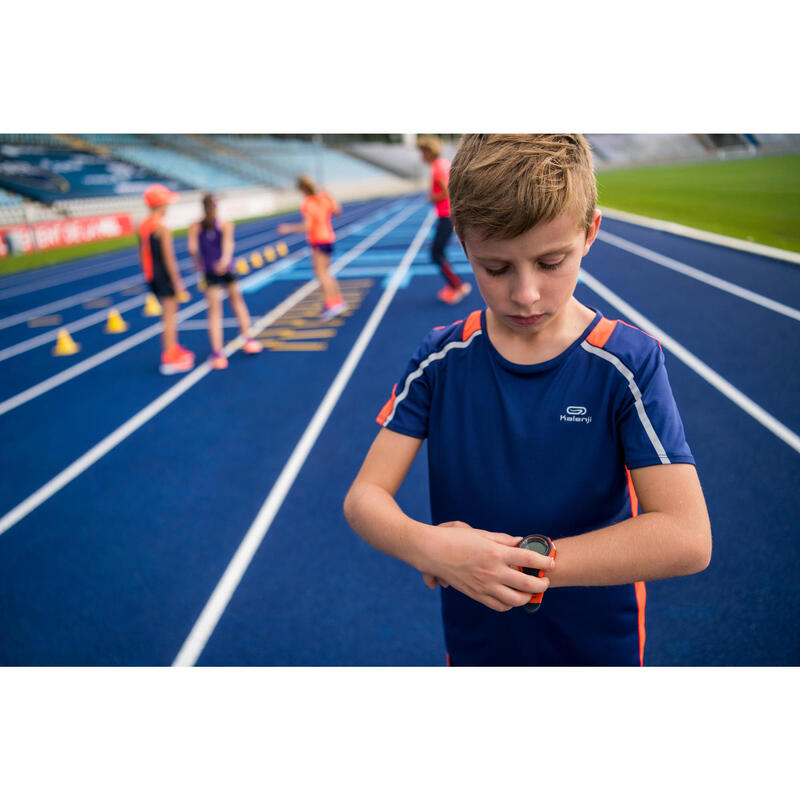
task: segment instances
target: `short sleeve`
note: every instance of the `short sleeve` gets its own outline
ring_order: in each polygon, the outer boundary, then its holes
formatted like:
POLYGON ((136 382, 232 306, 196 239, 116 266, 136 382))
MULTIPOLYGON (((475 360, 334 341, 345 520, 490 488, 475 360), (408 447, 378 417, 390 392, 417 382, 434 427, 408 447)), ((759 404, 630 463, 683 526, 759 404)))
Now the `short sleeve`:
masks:
POLYGON ((381 411, 376 420, 382 426, 399 433, 416 438, 423 439, 427 437, 429 416, 431 401, 431 376, 426 368, 431 350, 431 339, 434 332, 430 333, 411 358, 400 378, 394 387, 391 396, 381 411))
POLYGON ((618 417, 618 425, 626 466, 631 469, 660 464, 681 463, 696 463, 685 437, 684 429, 668 379, 662 349, 655 343, 636 373, 628 373, 628 387, 624 395, 618 417))

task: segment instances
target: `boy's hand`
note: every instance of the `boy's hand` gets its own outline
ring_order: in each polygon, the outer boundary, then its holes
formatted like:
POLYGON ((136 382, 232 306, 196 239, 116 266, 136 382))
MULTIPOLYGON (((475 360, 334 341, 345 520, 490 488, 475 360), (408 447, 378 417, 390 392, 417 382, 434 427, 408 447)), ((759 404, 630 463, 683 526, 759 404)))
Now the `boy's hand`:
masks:
POLYGON ((460 521, 441 523, 438 528, 452 529, 436 543, 431 571, 423 571, 423 581, 432 590, 437 585, 452 586, 473 599, 496 611, 506 611, 513 607, 526 605, 534 594, 543 592, 549 587, 549 579, 526 575, 518 568, 549 569, 553 566, 553 558, 516 547, 522 538, 473 528, 460 521))

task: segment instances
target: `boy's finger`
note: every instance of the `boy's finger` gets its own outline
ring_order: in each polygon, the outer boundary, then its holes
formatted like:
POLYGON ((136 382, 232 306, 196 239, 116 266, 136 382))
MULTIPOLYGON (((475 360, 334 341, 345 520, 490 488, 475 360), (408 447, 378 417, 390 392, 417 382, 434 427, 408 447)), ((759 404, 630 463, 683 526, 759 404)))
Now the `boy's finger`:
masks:
POLYGON ((506 533, 486 531, 488 538, 495 542, 515 548, 518 543, 523 537, 516 537, 505 534, 506 533))
POLYGON ((549 588, 550 582, 549 578, 545 577, 540 578, 528 575, 518 570, 513 570, 506 580, 507 587, 525 594, 525 603, 529 601, 531 595, 545 592, 549 588))
POLYGON ((555 562, 552 556, 546 556, 526 549, 515 547, 506 554, 506 563, 513 566, 547 570, 553 568, 555 562))

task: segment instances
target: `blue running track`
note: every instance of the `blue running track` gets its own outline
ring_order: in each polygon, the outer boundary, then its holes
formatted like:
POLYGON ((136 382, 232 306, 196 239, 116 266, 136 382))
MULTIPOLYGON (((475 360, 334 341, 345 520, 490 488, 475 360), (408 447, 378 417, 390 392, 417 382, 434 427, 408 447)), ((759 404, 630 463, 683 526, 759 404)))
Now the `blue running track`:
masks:
MULTIPOLYGON (((183 239, 176 240, 176 252, 192 295, 182 312, 181 342, 198 353, 196 372, 167 378, 158 374, 159 320, 143 316, 145 290, 133 249, 0 279, 0 665, 170 665, 195 641, 194 652, 181 662, 202 665, 443 665, 446 659, 437 599, 414 570, 369 548, 348 528, 341 502, 377 430, 374 419, 411 353, 430 328, 461 318, 482 303, 475 291, 457 308, 444 307, 434 296, 442 281, 429 259, 429 208, 420 195, 346 204, 336 223, 339 232, 333 264, 352 312, 328 324, 318 323, 320 301, 301 236, 283 237, 291 252, 240 279, 265 351, 254 357, 235 352, 226 371, 208 372, 204 301, 196 287, 183 239), (320 408, 377 305, 404 258, 411 265, 357 363, 322 418, 320 408), (65 326, 82 349, 74 356, 53 357, 56 331, 65 326), (118 308, 130 329, 117 335, 104 333, 106 314, 118 308), (312 419, 322 419, 316 438, 303 440, 312 419), (248 531, 251 553, 233 561, 248 531)), ((646 665, 800 665, 800 524, 800 375, 794 366, 800 338, 800 270, 793 264, 608 219, 587 259, 576 296, 609 317, 661 329, 669 373, 708 502, 714 538, 713 563, 703 574, 648 584, 646 665), (746 297, 658 263, 666 258, 751 293, 746 297), (746 410, 719 386, 731 386, 751 401, 746 410)), ((408 514, 429 520, 424 448, 397 496, 408 514)), ((296 214, 237 226, 237 258, 276 244, 276 224, 296 214)), ((456 270, 468 276, 470 268, 455 243, 449 250, 456 270)))

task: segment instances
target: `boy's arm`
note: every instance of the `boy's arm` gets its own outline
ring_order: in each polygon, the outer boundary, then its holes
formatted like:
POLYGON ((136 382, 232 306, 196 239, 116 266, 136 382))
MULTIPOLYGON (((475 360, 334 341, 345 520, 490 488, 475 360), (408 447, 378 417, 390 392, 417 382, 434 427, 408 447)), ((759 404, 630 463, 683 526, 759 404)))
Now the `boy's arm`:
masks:
POLYGON ((449 193, 447 183, 442 181, 440 178, 436 178, 433 183, 434 190, 429 195, 429 199, 432 203, 436 203, 442 200, 449 198, 449 193))
POLYGON ((158 235, 161 246, 164 263, 172 281, 176 293, 184 291, 184 287, 177 265, 174 253, 172 233, 166 226, 160 226, 158 235))
POLYGON ((277 234, 282 235, 298 232, 307 232, 310 228, 310 219, 304 218, 303 222, 297 223, 280 223, 277 228, 277 234))
POLYGON ((384 428, 377 435, 345 500, 344 511, 349 523, 360 536, 376 549, 402 560, 421 571, 431 589, 438 581, 455 588, 492 609, 500 611, 527 604, 532 594, 544 591, 548 585, 548 579, 526 575, 518 569, 522 566, 545 570, 553 564, 550 558, 515 547, 521 538, 471 528, 462 523, 452 522, 436 526, 420 523, 407 516, 395 502, 394 496, 418 452, 423 440, 400 434, 384 428))
POLYGON ((557 556, 554 569, 548 572, 552 587, 565 586, 613 585, 692 574, 704 570, 709 564, 711 553, 711 535, 709 518, 695 467, 689 463, 652 466, 631 470, 631 478, 643 512, 637 516, 592 532, 556 540, 557 556))

